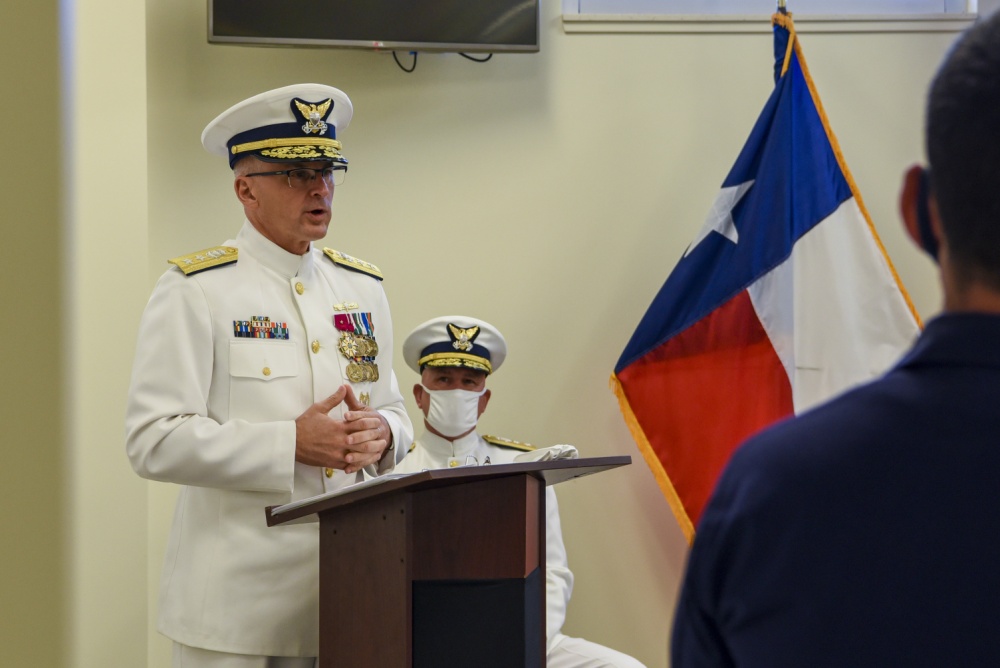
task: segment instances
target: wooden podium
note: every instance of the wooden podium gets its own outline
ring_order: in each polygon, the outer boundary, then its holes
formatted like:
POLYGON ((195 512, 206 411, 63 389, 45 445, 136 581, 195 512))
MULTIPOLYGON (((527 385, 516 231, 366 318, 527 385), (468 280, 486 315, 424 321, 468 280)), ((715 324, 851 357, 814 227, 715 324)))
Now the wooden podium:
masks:
POLYGON ((319 668, 366 667, 395 668, 510 666, 545 667, 545 486, 632 463, 629 455, 430 470, 408 475, 390 475, 308 500, 266 509, 267 525, 320 520, 319 668))

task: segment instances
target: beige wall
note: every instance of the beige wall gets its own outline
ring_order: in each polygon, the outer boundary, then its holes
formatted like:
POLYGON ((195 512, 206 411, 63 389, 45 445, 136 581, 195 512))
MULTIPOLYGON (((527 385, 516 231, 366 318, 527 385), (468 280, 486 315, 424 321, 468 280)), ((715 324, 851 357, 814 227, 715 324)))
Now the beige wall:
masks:
POLYGON ((60 166, 65 158, 61 143, 61 96, 58 73, 58 16, 56 4, 39 2, 23 8, 24 25, 8 20, 0 20, 0 78, 4 83, 4 95, 0 107, 0 141, 7 155, 0 163, 4 241, 0 246, 0 293, 3 312, 17 324, 7 330, 8 345, 3 346, 2 367, 5 373, 0 409, 4 427, 0 490, 0 600, 0 645, 5 661, 28 666, 34 658, 42 665, 61 666, 66 654, 68 578, 64 570, 69 554, 69 522, 65 512, 67 497, 64 483, 67 473, 63 440, 68 427, 61 417, 65 394, 59 371, 64 361, 60 332, 66 323, 61 311, 62 254, 61 227, 63 174, 60 166), (15 69, 9 65, 28 53, 36 54, 31 69, 15 69))
MULTIPOLYGON (((428 317, 458 312, 485 318, 502 329, 511 347, 508 362, 490 382, 495 395, 481 425, 487 431, 538 444, 573 443, 586 455, 632 454, 635 465, 559 488, 565 537, 578 583, 565 630, 631 652, 651 666, 666 666, 667 633, 687 546, 624 426, 607 382, 615 361, 649 302, 698 228, 771 88, 771 41, 768 35, 566 35, 553 2, 545 3, 541 54, 497 56, 482 65, 451 55, 421 54, 414 74, 402 73, 388 54, 331 50, 297 50, 206 45, 203 0, 150 0, 149 13, 150 284, 168 257, 222 242, 234 233, 241 220, 225 165, 202 151, 197 141, 204 124, 225 107, 255 92, 297 81, 319 80, 345 89, 355 102, 355 121, 341 136, 352 170, 337 196, 329 245, 374 262, 384 270, 398 343, 411 328, 428 317)), ((923 315, 936 311, 939 295, 928 263, 904 241, 896 225, 895 198, 901 169, 920 158, 920 109, 925 84, 952 35, 815 35, 806 36, 805 49, 828 111, 880 231, 923 315)), ((172 500, 170 488, 152 485, 151 559, 158 564, 172 500)), ((397 361, 400 384, 409 390, 416 377, 397 361)))
POLYGON ((137 325, 136 318, 149 294, 143 279, 147 272, 147 231, 145 6, 118 0, 79 0, 71 11, 72 44, 67 43, 68 96, 71 101, 71 180, 68 185, 65 241, 69 247, 64 310, 69 323, 64 341, 69 357, 65 370, 66 385, 70 388, 68 455, 70 470, 72 537, 71 665, 77 668, 143 665, 146 657, 147 504, 148 486, 133 473, 124 455, 122 419, 137 325))
POLYGON ((122 454, 122 416, 137 315, 147 295, 146 215, 145 10, 141 4, 104 0, 21 3, 0 22, 0 78, 4 83, 0 128, 5 155, 0 172, 3 196, 2 301, 8 339, 2 367, 7 374, 3 392, 4 437, 0 492, 2 501, 0 663, 12 666, 144 666, 146 655, 147 486, 132 474, 122 454))
MULTIPOLYGON (((0 170, 4 199, 3 306, 21 329, 9 332, 3 368, 14 373, 4 387, 5 446, 0 491, 4 502, 0 642, 10 665, 168 667, 170 645, 152 630, 160 565, 175 490, 141 481, 130 472, 122 448, 122 415, 137 318, 166 258, 221 242, 233 234, 241 220, 224 164, 203 152, 197 139, 206 122, 229 104, 267 88, 310 79, 342 87, 355 101, 356 121, 341 135, 352 167, 348 182, 338 193, 329 244, 382 266, 399 342, 414 325, 431 316, 459 311, 490 320, 508 336, 511 357, 490 384, 494 392, 483 430, 539 444, 574 443, 584 455, 632 454, 634 466, 559 487, 564 532, 577 584, 565 631, 627 650, 652 666, 665 666, 668 629, 687 546, 624 426, 606 382, 616 359, 653 296, 696 231, 769 92, 771 44, 767 35, 567 35, 562 29, 556 0, 545 1, 541 54, 501 56, 480 65, 452 55, 421 54, 415 73, 402 73, 387 53, 209 46, 205 41, 205 0, 81 0, 61 5, 72 17, 65 68, 59 68, 58 4, 20 2, 18 21, 0 21, 0 70, 5 87, 0 126, 7 154, 0 170)), ((927 82, 953 34, 805 34, 804 49, 836 133, 881 235, 923 317, 938 311, 940 295, 931 267, 898 230, 895 201, 900 170, 921 157, 921 106, 927 82)), ((416 379, 400 360, 395 368, 404 389, 416 379)))

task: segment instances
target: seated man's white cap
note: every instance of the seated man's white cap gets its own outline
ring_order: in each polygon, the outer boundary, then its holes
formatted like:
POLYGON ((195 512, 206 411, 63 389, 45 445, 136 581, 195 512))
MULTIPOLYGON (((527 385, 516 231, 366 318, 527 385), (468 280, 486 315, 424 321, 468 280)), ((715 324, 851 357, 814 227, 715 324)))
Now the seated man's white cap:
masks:
POLYGON ((403 357, 409 367, 420 375, 424 367, 458 367, 480 370, 490 374, 498 369, 506 358, 507 348, 505 339, 495 327, 485 321, 467 316, 453 315, 431 319, 418 326, 408 335, 403 344, 403 357))
POLYGON ((201 138, 203 146, 210 152, 227 158, 231 168, 240 158, 251 155, 268 162, 329 161, 346 165, 347 161, 340 152, 341 144, 336 135, 348 126, 353 114, 353 106, 347 95, 337 88, 321 84, 305 83, 292 85, 264 92, 236 104, 211 121, 204 130, 201 138))

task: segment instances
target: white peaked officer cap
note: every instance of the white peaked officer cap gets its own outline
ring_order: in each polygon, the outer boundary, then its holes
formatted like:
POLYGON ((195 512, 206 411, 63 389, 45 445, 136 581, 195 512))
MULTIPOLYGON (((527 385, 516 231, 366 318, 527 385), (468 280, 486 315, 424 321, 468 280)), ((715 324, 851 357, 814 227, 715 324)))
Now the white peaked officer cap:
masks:
POLYGON ((305 83, 287 86, 261 93, 234 105, 210 122, 202 132, 202 144, 208 152, 228 158, 231 168, 240 158, 251 155, 268 162, 331 161, 347 165, 347 161, 341 154, 341 143, 337 138, 338 133, 347 127, 353 115, 353 106, 347 95, 337 88, 321 84, 305 83))
POLYGON ((407 337, 403 344, 403 357, 408 366, 419 374, 425 366, 438 367, 462 367, 484 371, 489 374, 497 370, 506 358, 507 350, 505 339, 495 327, 485 321, 461 315, 453 315, 431 319, 416 327, 407 337))

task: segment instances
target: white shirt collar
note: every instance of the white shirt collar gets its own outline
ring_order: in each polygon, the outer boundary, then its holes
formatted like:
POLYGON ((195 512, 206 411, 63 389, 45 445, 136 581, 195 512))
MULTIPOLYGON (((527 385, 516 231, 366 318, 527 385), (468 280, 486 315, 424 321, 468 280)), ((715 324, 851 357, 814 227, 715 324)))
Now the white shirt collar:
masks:
POLYGON ((305 273, 313 264, 313 251, 311 243, 309 252, 303 255, 290 253, 263 236, 253 225, 249 220, 245 220, 244 224, 237 236, 237 241, 240 248, 245 250, 262 264, 275 271, 284 277, 289 278, 305 273))
POLYGON ((461 458, 471 455, 475 455, 476 450, 481 440, 477 433, 474 429, 472 432, 454 441, 450 441, 427 431, 418 439, 419 444, 431 454, 438 457, 461 458))

